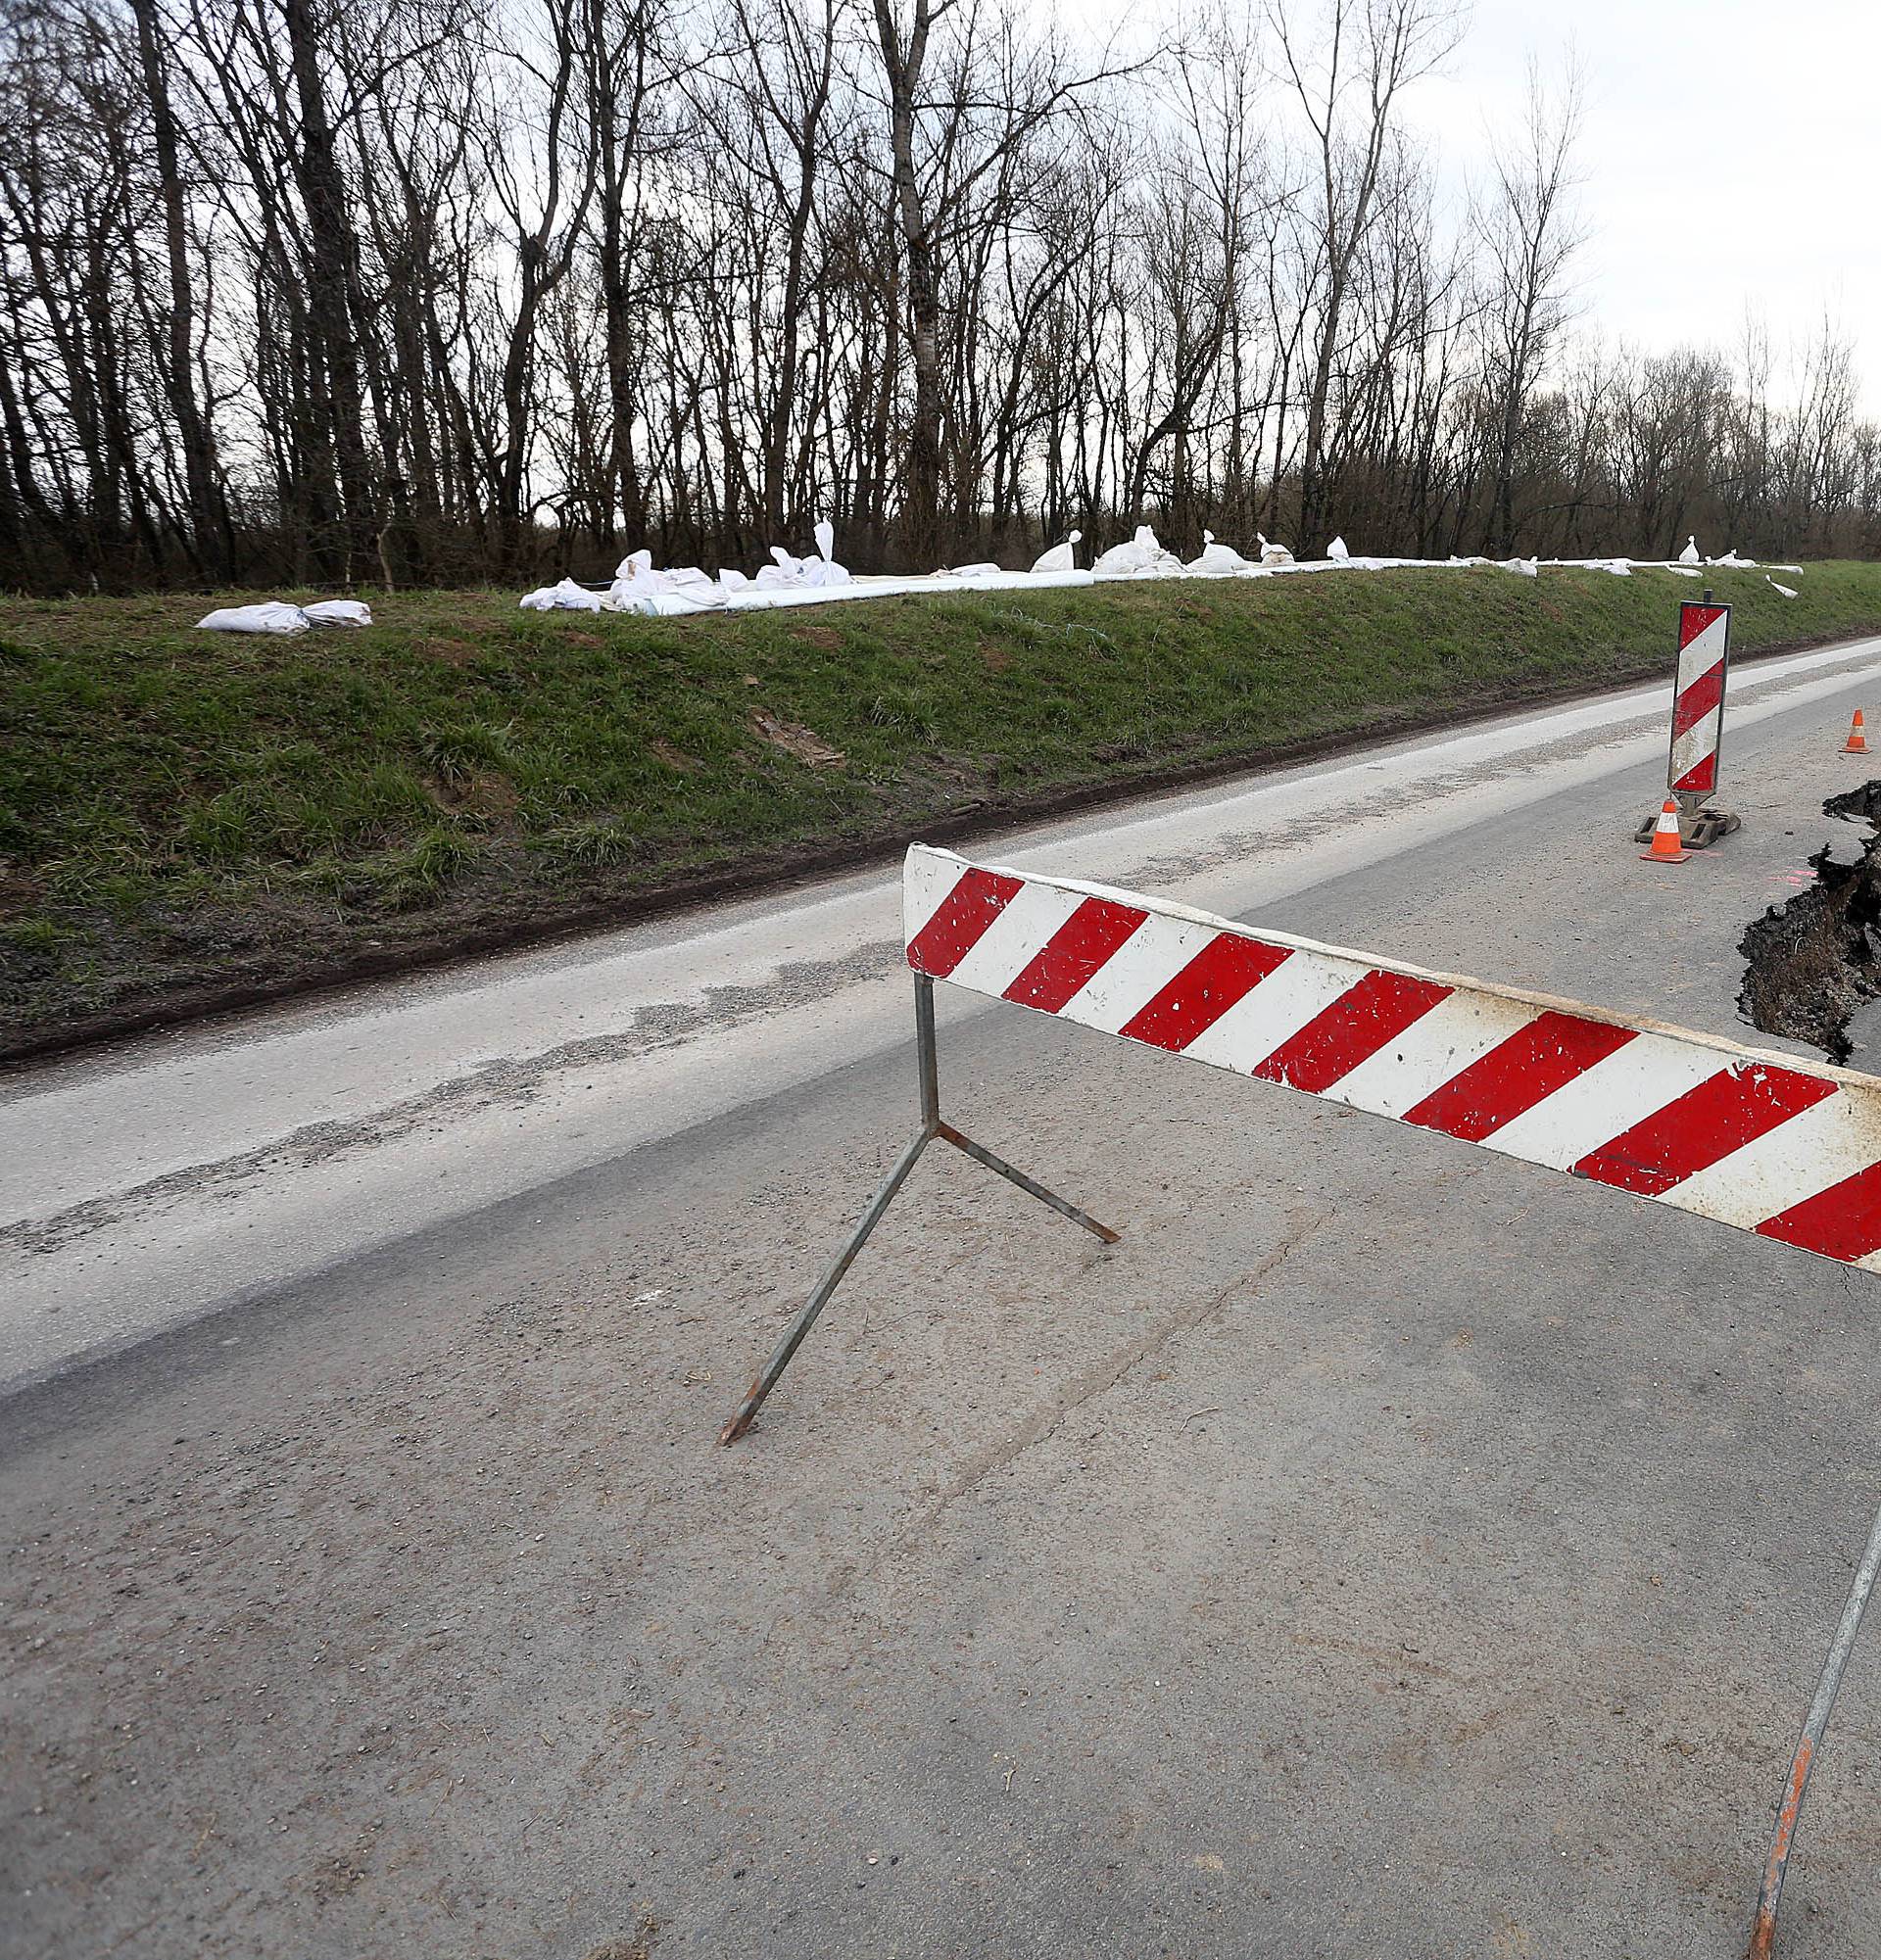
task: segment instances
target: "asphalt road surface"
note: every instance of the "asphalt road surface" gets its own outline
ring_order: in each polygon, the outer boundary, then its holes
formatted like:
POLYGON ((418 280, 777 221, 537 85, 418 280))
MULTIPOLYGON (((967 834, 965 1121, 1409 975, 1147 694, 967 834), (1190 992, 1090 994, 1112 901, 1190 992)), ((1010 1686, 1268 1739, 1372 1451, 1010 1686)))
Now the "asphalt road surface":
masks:
MULTIPOLYGON (((940 988, 942 1107, 1125 1234, 1110 1252, 951 1152, 927 1157, 747 1440, 722 1452, 715 1430, 915 1122, 909 1005, 893 875, 884 872, 137 1043, 12 1076, 0 1088, 1 1954, 179 1956, 1738 1956, 1780 1782, 1881 1485, 1881 1372, 1873 1278, 1607 1189, 940 988)), ((1130 886, 1315 937, 1755 1040, 1735 1018, 1744 925, 1806 882, 1826 797, 1881 769, 1837 752, 1853 706, 1881 703, 1881 641, 1742 669, 1724 741, 1724 797, 1745 829, 1679 868, 1641 864, 1629 832, 1663 792, 1665 691, 1628 693, 1000 837, 976 855, 1130 886)), ((1851 1664, 1793 1860, 1779 1951, 1800 1960, 1881 1952, 1881 1629, 1851 1664)))

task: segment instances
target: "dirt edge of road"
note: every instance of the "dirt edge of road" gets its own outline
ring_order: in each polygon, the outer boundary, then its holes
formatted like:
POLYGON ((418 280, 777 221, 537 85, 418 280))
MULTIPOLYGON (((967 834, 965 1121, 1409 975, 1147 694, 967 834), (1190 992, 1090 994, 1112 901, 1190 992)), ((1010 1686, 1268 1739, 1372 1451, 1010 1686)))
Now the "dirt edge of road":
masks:
POLYGON ((1818 1047, 1832 1062, 1848 1065, 1855 1051, 1849 1026, 1858 1008, 1881 995, 1881 781, 1872 782, 1825 800, 1824 816, 1868 826, 1869 833, 1853 862, 1838 860, 1830 843, 1808 859, 1815 881, 1793 898, 1770 907, 1749 926, 1738 949, 1748 961, 1739 1008, 1756 1028, 1818 1047))
MULTIPOLYGON (((1364 751, 1376 742, 1478 725, 1514 710, 1596 700, 1667 676, 1666 661, 1656 659, 1603 678, 1598 685, 1515 686, 1484 694, 1474 705, 1384 715, 1365 730, 1257 746, 1244 752, 1144 771, 1113 784, 1086 784, 1038 795, 986 798, 936 821, 892 826, 867 837, 776 850, 732 869, 683 877, 661 885, 555 903, 464 927, 440 919, 434 932, 384 949, 350 952, 330 963, 265 979, 181 984, 136 1004, 0 1039, 0 1068, 10 1072, 48 1065, 72 1054, 164 1028, 237 1016, 262 1007, 342 991, 389 978, 436 972, 513 952, 655 920, 889 863, 915 840, 953 846, 1019 825, 1104 809, 1144 797, 1364 751)), ((1768 646, 1733 661, 1740 670, 1840 643, 1849 636, 1839 634, 1768 646)))

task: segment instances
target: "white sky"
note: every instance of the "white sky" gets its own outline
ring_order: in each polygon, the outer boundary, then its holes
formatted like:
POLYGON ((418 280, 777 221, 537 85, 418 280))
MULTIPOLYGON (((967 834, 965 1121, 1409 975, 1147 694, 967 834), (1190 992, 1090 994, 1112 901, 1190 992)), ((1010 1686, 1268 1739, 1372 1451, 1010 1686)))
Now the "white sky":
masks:
POLYGON ((1586 324, 1654 352, 1681 344, 1735 344, 1748 306, 1762 312, 1776 357, 1819 325, 1825 308, 1856 343, 1868 411, 1881 411, 1881 0, 1475 0, 1471 28, 1444 75, 1420 84, 1410 118, 1436 140, 1452 182, 1481 167, 1491 120, 1512 120, 1520 111, 1528 53, 1555 64, 1570 31, 1588 79, 1580 204, 1591 235, 1579 264, 1586 324))
MULTIPOLYGON (((1762 315, 1782 389, 1786 354, 1820 325, 1825 309, 1856 346, 1867 412, 1881 417, 1881 0, 1474 0, 1470 28, 1443 74, 1423 80, 1406 101, 1408 120, 1436 142, 1445 182, 1456 191, 1483 169, 1492 123, 1512 124, 1521 112, 1528 55, 1557 66, 1571 34, 1587 79, 1580 202, 1590 238, 1577 265, 1583 328, 1654 353, 1684 344, 1735 349, 1749 307, 1762 315)), ((1186 13, 1198 0, 1059 0, 1065 17, 1100 32, 1186 13)), ((1286 0, 1303 24, 1320 0, 1286 0)))

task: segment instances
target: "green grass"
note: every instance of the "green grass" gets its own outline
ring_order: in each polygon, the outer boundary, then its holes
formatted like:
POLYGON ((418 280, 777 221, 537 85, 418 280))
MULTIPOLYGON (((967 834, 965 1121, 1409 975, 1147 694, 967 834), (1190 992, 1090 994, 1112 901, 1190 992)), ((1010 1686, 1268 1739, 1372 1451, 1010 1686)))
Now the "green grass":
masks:
MULTIPOLYGON (((269 983, 371 954, 420 953, 487 928, 528 924, 806 848, 883 839, 984 803, 1006 805, 1457 711, 1508 697, 1668 670, 1673 604, 1701 588, 1667 573, 1545 572, 1537 582, 1488 568, 895 599, 800 611, 680 620, 519 612, 508 593, 413 594, 376 599, 377 627, 278 640, 197 633, 203 598, 0 600, 0 1039, 137 1010, 211 983, 269 983), (841 763, 820 768, 760 731, 759 721, 838 749, 841 763)), ((1788 601, 1757 572, 1710 572, 1741 653, 1881 628, 1881 564, 1810 565, 1788 601)))

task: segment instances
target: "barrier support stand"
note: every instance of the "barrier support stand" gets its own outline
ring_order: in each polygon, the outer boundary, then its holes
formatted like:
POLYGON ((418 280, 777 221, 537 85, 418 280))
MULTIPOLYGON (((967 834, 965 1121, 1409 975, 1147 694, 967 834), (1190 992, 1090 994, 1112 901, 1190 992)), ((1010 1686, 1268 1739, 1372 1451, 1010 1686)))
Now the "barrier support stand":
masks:
POLYGON ((913 975, 921 1127, 894 1164, 805 1304, 751 1385, 736 1412, 720 1432, 719 1443, 726 1446, 743 1436, 929 1142, 943 1140, 1110 1245, 1120 1236, 944 1121, 940 1114, 933 980, 927 973, 913 975))
POLYGON ((1842 1676, 1881 1567, 1881 1515, 1877 1514, 1809 1712, 1777 1810, 1774 1838, 1760 1888, 1747 1960, 1771 1960, 1776 1929, 1776 1917, 1789 1856, 1813 1759, 1834 1705, 1842 1676))

